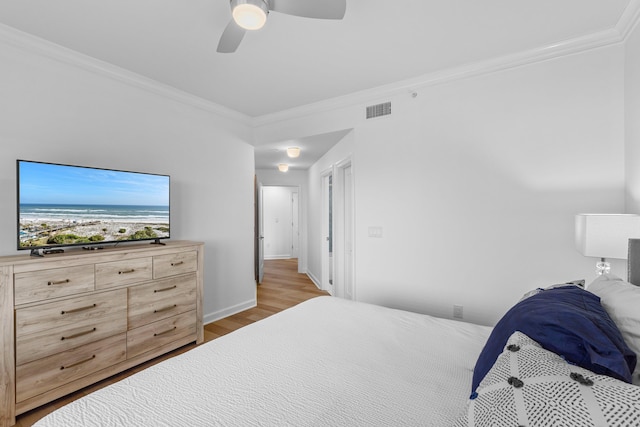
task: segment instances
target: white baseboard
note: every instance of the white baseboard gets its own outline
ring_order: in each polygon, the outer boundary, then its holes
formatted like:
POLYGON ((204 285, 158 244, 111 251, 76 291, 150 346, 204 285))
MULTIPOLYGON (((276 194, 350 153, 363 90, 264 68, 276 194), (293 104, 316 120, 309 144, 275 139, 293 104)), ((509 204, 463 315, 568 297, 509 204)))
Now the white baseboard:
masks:
POLYGON ((203 324, 205 325, 238 313, 249 309, 257 306, 257 299, 253 299, 248 301, 238 304, 228 308, 204 315, 203 320, 203 324))
MULTIPOLYGON (((228 308, 204 315, 203 320, 203 324, 205 325, 222 319, 241 312, 257 306, 257 299, 253 299, 248 301, 229 307, 228 308)), ((304 272, 314 284, 318 289, 322 290, 320 285, 320 281, 308 272, 304 272)))
POLYGON ((322 290, 321 283, 311 272, 310 274, 307 270, 306 274, 309 278, 316 286, 318 289, 322 290))

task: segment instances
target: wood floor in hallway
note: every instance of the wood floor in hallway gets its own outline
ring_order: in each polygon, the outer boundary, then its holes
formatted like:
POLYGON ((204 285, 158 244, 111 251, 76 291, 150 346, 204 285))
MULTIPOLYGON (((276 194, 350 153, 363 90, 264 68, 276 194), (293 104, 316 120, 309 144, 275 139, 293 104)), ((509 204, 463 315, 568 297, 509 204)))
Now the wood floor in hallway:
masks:
POLYGON ((265 260, 264 280, 257 288, 257 306, 253 308, 209 324, 205 326, 205 340, 214 339, 254 322, 293 306, 299 303, 318 296, 328 295, 327 292, 319 290, 306 274, 298 273, 298 259, 279 259, 277 260, 265 260))

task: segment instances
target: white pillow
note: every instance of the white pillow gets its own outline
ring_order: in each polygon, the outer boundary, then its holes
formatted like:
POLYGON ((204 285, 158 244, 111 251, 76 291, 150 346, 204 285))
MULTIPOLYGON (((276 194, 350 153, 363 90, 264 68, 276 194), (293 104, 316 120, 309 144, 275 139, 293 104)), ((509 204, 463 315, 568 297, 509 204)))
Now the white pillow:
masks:
MULTIPOLYGON (((640 287, 631 284, 613 275, 603 275, 596 279, 588 286, 587 290, 600 297, 602 306, 614 322, 620 331, 625 342, 631 350, 635 352, 640 361, 640 287)), ((640 385, 640 363, 637 363, 632 378, 634 385, 640 385)))
POLYGON ((640 387, 635 386, 604 375, 598 375, 588 370, 569 364, 558 355, 544 349, 536 342, 521 332, 515 332, 509 339, 504 350, 469 401, 466 411, 453 427, 512 427, 516 426, 539 427, 637 427, 640 423, 640 387))
POLYGON ((582 280, 576 280, 564 283, 560 283, 551 285, 545 288, 537 288, 527 292, 523 295, 519 301, 522 301, 543 291, 552 289, 560 287, 574 286, 585 289, 585 280, 581 279, 582 280))

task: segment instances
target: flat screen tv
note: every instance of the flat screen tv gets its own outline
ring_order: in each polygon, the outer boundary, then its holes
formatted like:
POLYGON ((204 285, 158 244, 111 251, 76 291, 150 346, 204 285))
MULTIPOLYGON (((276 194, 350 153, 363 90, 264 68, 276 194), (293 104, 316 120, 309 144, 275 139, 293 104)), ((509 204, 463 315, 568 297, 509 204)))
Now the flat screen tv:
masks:
POLYGON ((68 246, 84 246, 90 249, 100 248, 104 244, 150 240, 157 243, 170 237, 170 176, 164 175, 22 160, 17 160, 17 250, 31 250, 36 256, 41 249, 54 251, 58 248, 68 246))

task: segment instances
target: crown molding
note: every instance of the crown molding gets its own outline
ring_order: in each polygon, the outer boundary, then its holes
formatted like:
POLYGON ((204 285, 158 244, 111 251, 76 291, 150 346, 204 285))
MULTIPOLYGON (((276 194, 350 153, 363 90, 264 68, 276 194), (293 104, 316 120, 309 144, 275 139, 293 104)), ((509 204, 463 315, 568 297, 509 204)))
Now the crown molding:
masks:
POLYGON ((0 23, 0 42, 35 54, 45 56, 51 59, 86 70, 134 87, 220 116, 240 123, 247 126, 251 126, 251 118, 237 111, 212 102, 149 78, 114 65, 64 47, 6 25, 0 23))
MULTIPOLYGON (((620 43, 624 40, 617 29, 609 29, 584 36, 575 38, 513 54, 467 64, 430 73, 414 78, 404 80, 390 84, 286 110, 253 118, 252 125, 256 127, 307 116, 341 108, 346 108, 365 103, 374 102, 385 99, 403 92, 413 92, 422 87, 426 87, 497 72, 531 64, 620 43)), ((640 4, 640 0, 632 0, 625 12, 625 16, 631 7, 631 3, 640 4)), ((639 8, 635 7, 634 11, 630 12, 637 18, 639 8)))
POLYGON ((616 26, 617 31, 619 32, 623 40, 627 41, 626 40, 633 29, 637 26, 640 21, 640 0, 630 0, 616 26))
POLYGON ((413 91, 420 88, 491 73, 561 57, 623 42, 640 21, 640 0, 630 0, 615 28, 525 51, 435 72, 389 84, 277 112, 256 117, 251 117, 234 110, 114 65, 83 54, 13 28, 4 24, 0 24, 0 42, 96 73, 129 85, 223 117, 254 128, 265 125, 376 101, 396 95, 404 91, 413 91))
POLYGON ((427 74, 417 77, 327 100, 253 118, 252 123, 253 127, 276 123, 282 121, 299 118, 340 108, 345 108, 388 98, 404 91, 412 92, 421 87, 425 87, 496 72, 582 52, 601 47, 623 43, 640 21, 640 0, 630 0, 614 28, 517 53, 479 62, 472 63, 427 74))

